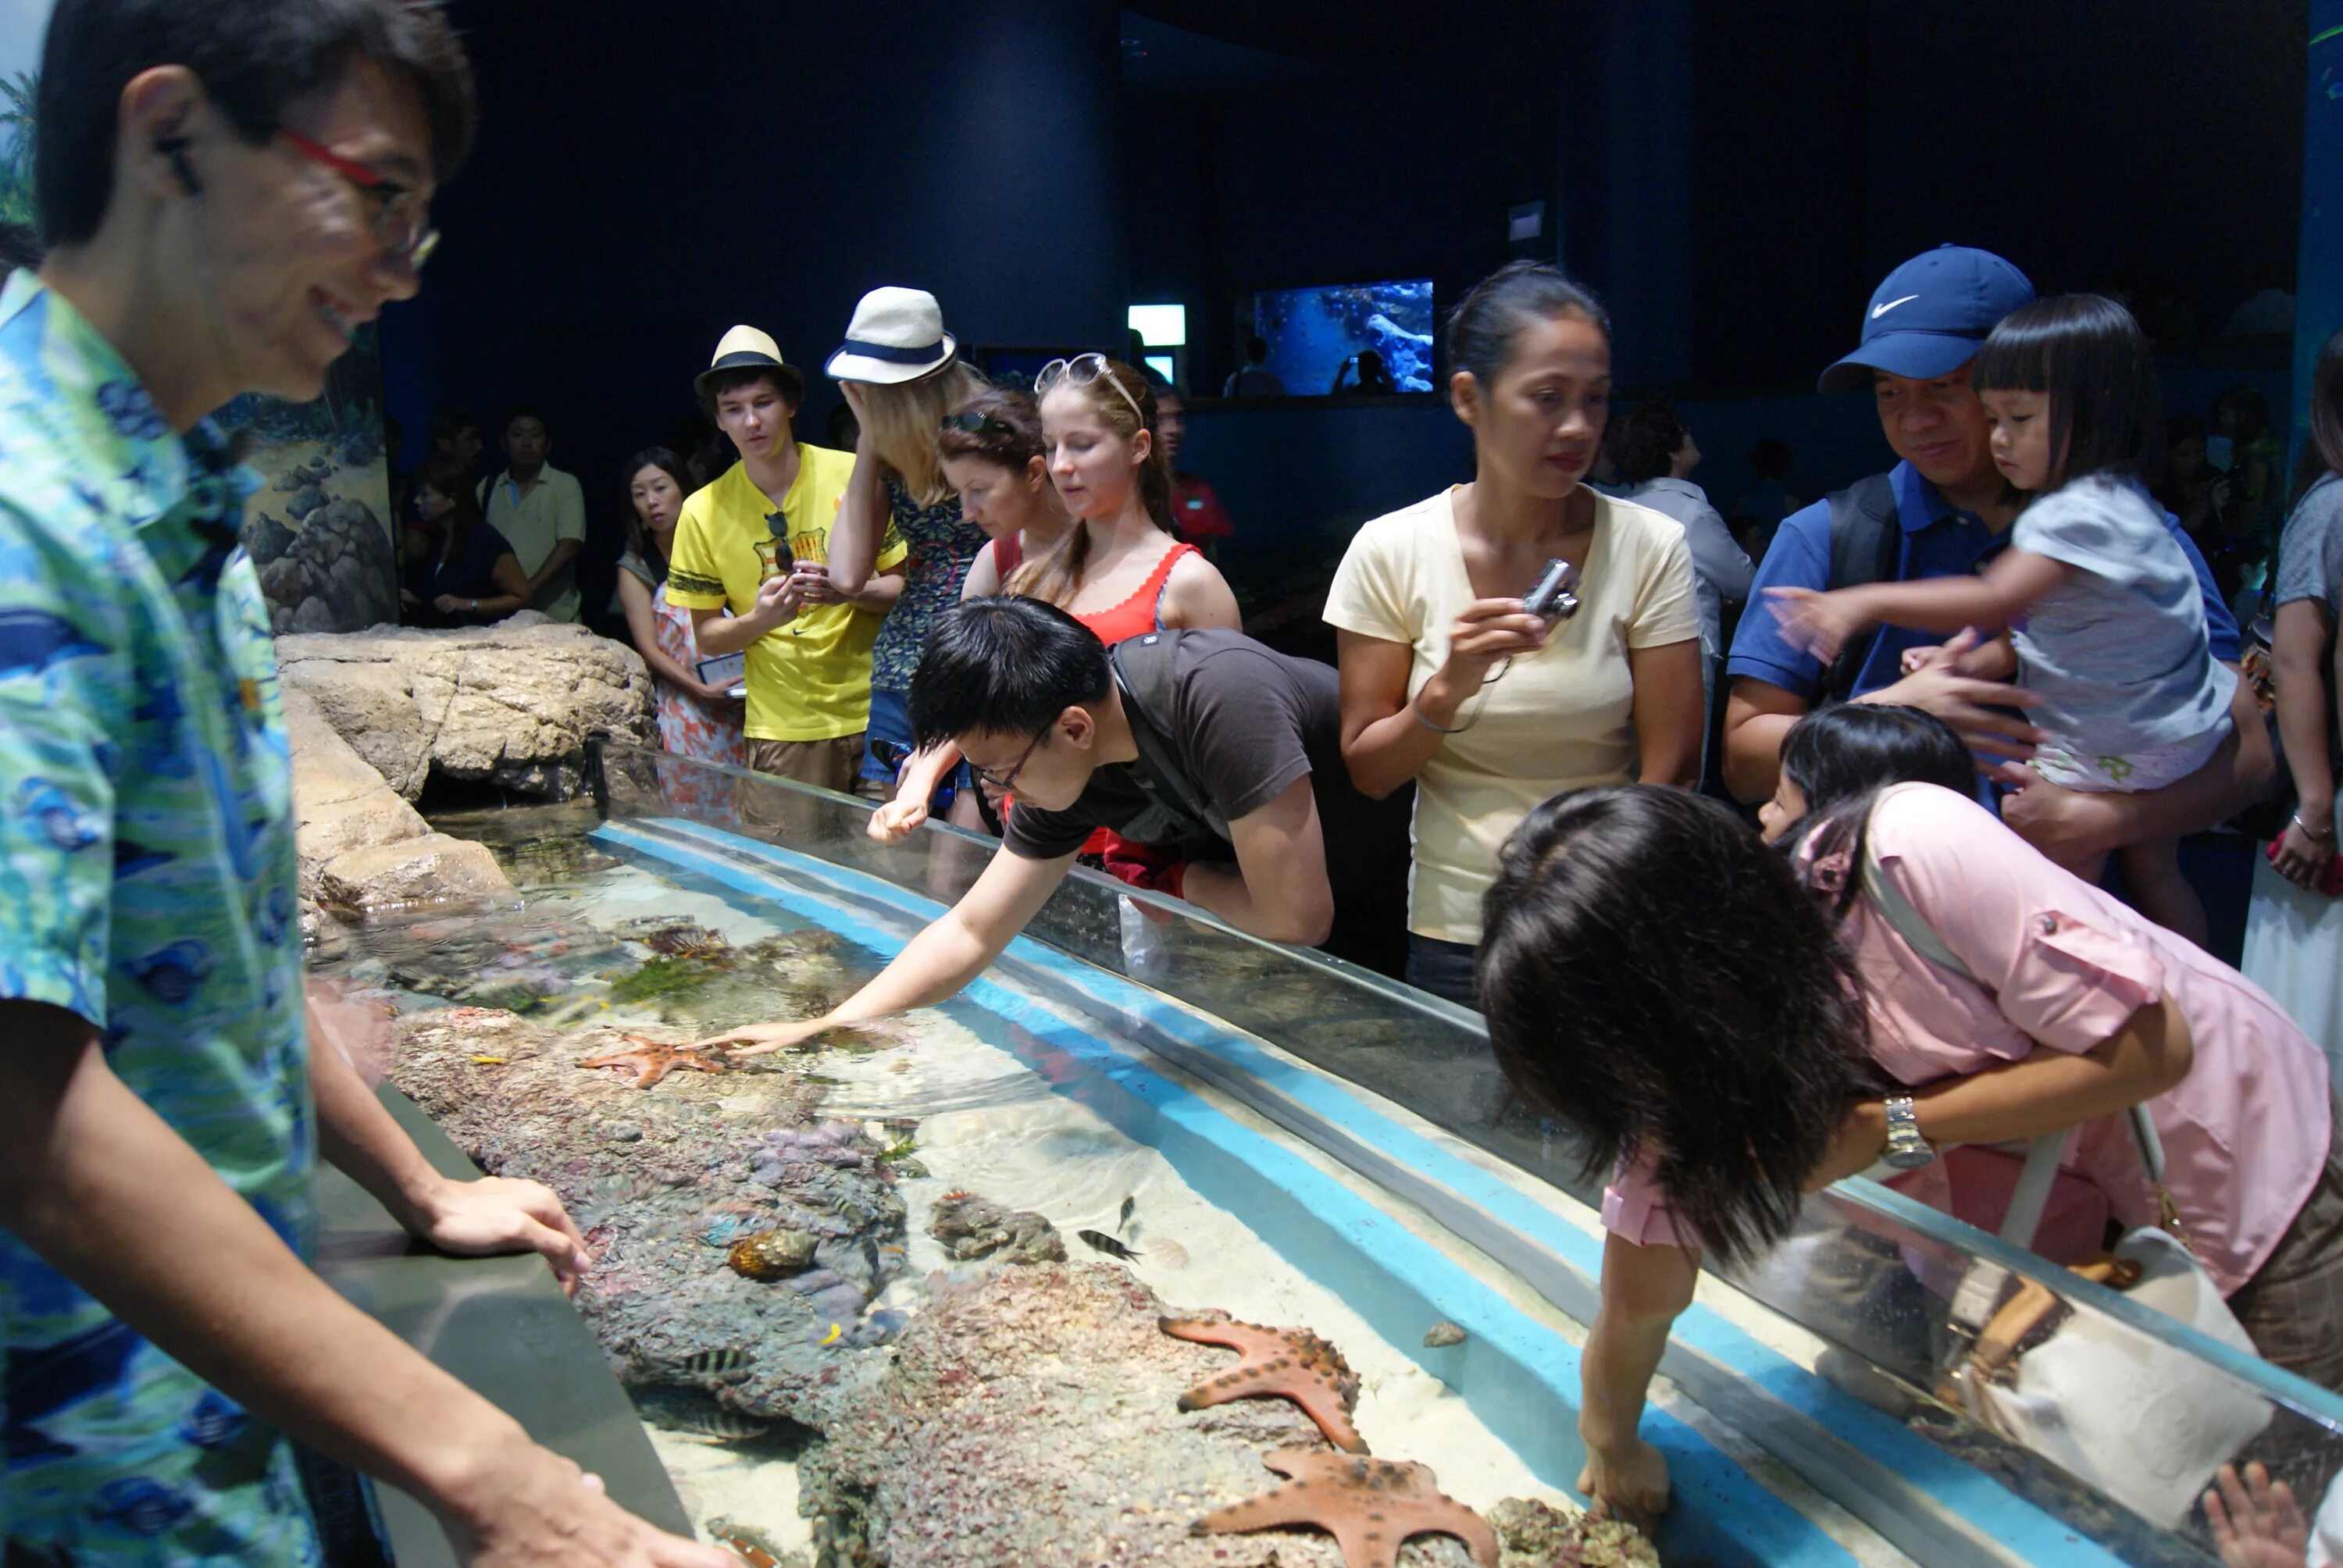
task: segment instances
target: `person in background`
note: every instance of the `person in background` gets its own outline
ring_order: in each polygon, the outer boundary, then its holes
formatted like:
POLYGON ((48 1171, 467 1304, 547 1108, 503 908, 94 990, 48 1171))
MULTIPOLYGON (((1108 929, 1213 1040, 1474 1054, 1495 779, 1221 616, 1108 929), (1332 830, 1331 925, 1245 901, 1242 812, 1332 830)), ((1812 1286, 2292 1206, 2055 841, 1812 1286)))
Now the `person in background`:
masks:
POLYGON ((1795 459, 1791 448, 1779 439, 1768 437, 1756 441, 1745 460, 1755 481, 1734 502, 1733 516, 1736 520, 1745 518, 1764 526, 1768 538, 1786 516, 1800 509, 1803 504, 1786 488, 1795 459))
POLYGON ((1257 335, 1249 337, 1245 347, 1245 364, 1228 377, 1223 387, 1223 397, 1284 397, 1288 392, 1282 379, 1265 367, 1269 350, 1265 338, 1257 335))
POLYGON ((1620 481, 1626 487, 1621 498, 1670 516, 1683 526, 1691 557, 1701 632, 1704 703, 1714 693, 1715 663, 1723 658, 1725 607, 1746 600, 1755 568, 1705 493, 1690 477, 1702 459, 1692 434, 1667 401, 1656 398, 1634 406, 1612 427, 1609 441, 1620 481))
POLYGON ((686 499, 677 528, 668 583, 669 601, 690 612, 695 642, 703 658, 746 651, 747 705, 744 729, 752 769, 816 788, 877 795, 860 778, 870 699, 870 648, 900 587, 901 545, 882 548, 869 582, 850 596, 830 582, 827 566, 832 528, 855 471, 853 455, 797 442, 791 424, 804 392, 802 374, 784 362, 769 335, 742 325, 727 331, 695 386, 701 403, 740 454, 740 461, 686 499))
POLYGON ((860 439, 860 424, 851 403, 842 400, 831 408, 825 423, 825 431, 830 446, 836 449, 852 451, 858 448, 860 439))
POLYGON ((657 716, 661 749, 675 755, 736 766, 749 764, 741 700, 730 695, 731 682, 711 683, 699 678, 691 612, 668 601, 667 588, 675 534, 690 485, 682 459, 668 447, 649 447, 628 459, 628 548, 620 560, 617 590, 631 639, 657 681, 657 716))
MULTIPOLYGON (((2044 736, 2029 766, 2038 775, 2075 792, 2129 794, 2182 784, 2231 741, 2238 672, 2211 657, 2205 599, 2180 539, 2143 487, 2163 427, 2156 367, 2145 337, 2126 307, 2101 296, 2077 295, 2033 301, 2004 317, 1979 350, 1971 371, 1992 427, 1988 445, 1999 474, 2028 501, 2011 528, 2008 544, 1980 574, 1898 583, 1865 583, 1823 593, 1785 585, 1768 591, 1785 639, 1826 662, 1873 624, 1892 624, 1949 637, 1971 630, 1996 638, 1968 662, 1976 673, 2021 678, 2044 736)), ((2204 908, 2178 869, 2177 838, 2158 836, 2119 847, 2127 889, 2148 917, 2201 944, 2207 939, 2204 908)), ((2087 880, 2098 879, 2101 856, 2067 866, 2087 880)))
POLYGON ((1499 847, 1536 802, 1556 793, 1632 778, 1690 787, 1696 779, 1702 740, 1699 622, 1685 530, 1664 515, 1599 494, 1583 483, 1602 444, 1612 377, 1607 317, 1594 299, 1549 265, 1513 262, 1468 291, 1449 320, 1450 401, 1475 443, 1474 479, 1363 526, 1340 565, 1323 614, 1339 636, 1344 758, 1359 790, 1376 799, 1415 779, 1408 982, 1469 1007, 1483 895, 1494 874, 1499 847), (1577 574, 1573 606, 1534 614, 1523 599, 1556 559, 1577 574))
POLYGON ((983 529, 967 518, 940 463, 937 439, 943 417, 987 387, 983 377, 959 360, 955 340, 945 331, 938 301, 922 290, 882 286, 866 295, 857 306, 843 344, 827 361, 826 371, 840 383, 859 427, 855 474, 831 530, 827 561, 830 581, 840 592, 858 593, 869 580, 882 548, 896 545, 906 552, 901 588, 873 647, 870 720, 860 779, 881 800, 894 798, 900 767, 911 751, 908 698, 910 678, 931 617, 958 600, 970 564, 987 541, 983 529))
POLYGON ((507 466, 498 475, 482 481, 477 493, 487 521, 512 545, 528 581, 524 603, 558 622, 576 622, 582 606, 572 567, 586 538, 584 495, 576 477, 549 466, 550 434, 542 413, 524 407, 507 417, 502 439, 507 466))
POLYGON ((2065 1149, 2068 1174, 2098 1189, 2125 1227, 2159 1224, 2158 1202, 2123 1111, 2144 1105, 2167 1155, 2166 1181, 2192 1250, 2265 1359, 2331 1389, 2343 1384, 2343 1351, 2329 1293, 2343 1285, 2343 1163, 2323 1059, 2314 1042, 2237 972, 2043 859, 1965 792, 1905 782, 1845 800, 1786 831, 1790 854, 1764 844, 1723 804, 1680 791, 1630 786, 1583 790, 1540 805, 1509 843, 1488 900, 1480 989, 1499 1068, 1534 1108, 1566 1117, 1584 1138, 1588 1172, 1610 1171, 1599 1308, 1583 1351, 1584 1494, 1646 1515, 1668 1503, 1667 1465, 1638 1431, 1650 1380, 1708 1252, 1728 1266, 1755 1258, 1788 1235, 1805 1195, 1891 1157, 1912 1176, 1909 1196, 1945 1208, 1942 1151, 2080 1129, 2065 1149), (1922 957, 1916 938, 1959 965, 1922 957))
POLYGON ((1221 543, 1234 537, 1233 522, 1213 487, 1200 476, 1180 469, 1178 457, 1184 444, 1186 410, 1184 400, 1171 384, 1150 381, 1156 397, 1158 425, 1164 461, 1172 469, 1172 503, 1179 538, 1203 551, 1208 559, 1214 558, 1221 543))
POLYGON ((1397 392, 1396 383, 1378 350, 1369 348, 1346 357, 1339 367, 1329 389, 1329 395, 1392 395, 1397 392))
POLYGON ((483 519, 470 492, 461 487, 467 477, 459 466, 434 459, 418 475, 416 488, 416 519, 425 528, 407 530, 407 542, 412 556, 408 586, 402 588, 402 605, 414 614, 414 624, 443 628, 486 624, 509 616, 528 603, 528 581, 508 540, 483 519))
MULTIPOLYGON (((1045 555, 1056 547, 1072 524, 1049 475, 1039 409, 1030 393, 992 387, 945 418, 937 439, 943 469, 960 498, 963 515, 984 529, 989 539, 973 562, 960 590, 963 601, 999 595, 1027 558, 1045 555)), ((957 763, 957 748, 918 751, 905 763, 896 797, 872 814, 868 831, 881 842, 896 842, 928 819, 930 800, 957 763)), ((972 779, 961 778, 951 799, 951 821, 972 829, 985 825, 972 779)))
POLYGON ((324 1553, 294 1442, 412 1493, 464 1563, 719 1568, 725 1554, 659 1533, 616 1507, 588 1476, 345 1299, 310 1270, 320 1152, 427 1243, 452 1252, 538 1250, 570 1281, 590 1261, 554 1194, 534 1182, 439 1176, 350 1064, 348 1010, 305 994, 287 733, 266 603, 238 535, 243 503, 229 442, 205 416, 246 391, 310 402, 360 324, 417 291, 436 187, 461 164, 474 125, 468 64, 437 6, 378 0, 60 0, 49 13, 33 162, 46 261, 0 286, 0 856, 14 890, 0 904, 0 1334, 9 1441, 0 1462, 0 1551, 11 1563, 318 1563, 324 1553))
MULTIPOLYGON (((1820 591, 1858 583, 1967 576, 2003 545, 2018 507, 1994 463, 1984 407, 1969 380, 1971 360, 2000 318, 2035 297, 2031 283, 2006 260, 1981 250, 1946 245, 1906 262, 1882 281, 1864 316, 1859 347, 1824 373, 1818 387, 1825 395, 1868 387, 1896 467, 1786 518, 1756 572, 1755 590, 1786 586, 1820 591)), ((1957 657, 1905 662, 1906 653, 1941 644, 1938 636, 1885 627, 1826 663, 1788 642, 1772 615, 1744 615, 1728 657, 1724 781, 1736 799, 1752 805, 1774 793, 1782 738, 1799 717, 1827 698, 1918 707, 1947 721, 2013 789, 2000 802, 2005 821, 2061 864, 2077 864, 2143 839, 2185 835, 2222 820, 2262 797, 2274 769, 2266 729, 2244 683, 2231 712, 2237 738, 2187 780, 2160 790, 2094 794, 2066 789, 2019 767, 2041 735, 2019 714, 2034 699, 2009 682, 1984 678, 1964 662, 1977 645, 1966 632, 1946 646, 1957 657)), ((2170 519, 2198 580, 2214 658, 2235 667, 2242 652, 2236 622, 2193 545, 2170 519)))
POLYGON ((2282 536, 2273 592, 2272 683, 2284 764, 2290 772, 2295 803, 2289 820, 2257 866, 2241 968, 2280 1002, 2328 1053, 2334 1081, 2343 1084, 2343 873, 2338 873, 2337 780, 2343 759, 2343 709, 2338 709, 2338 615, 2343 615, 2343 331, 2328 340, 2315 362, 2308 402, 2308 437, 2297 482, 2297 498, 2282 536))
POLYGON ((484 445, 480 423, 467 411, 458 407, 444 407, 432 411, 427 427, 429 447, 425 459, 454 464, 458 469, 471 477, 464 487, 470 491, 477 481, 477 467, 484 445))
POLYGON ((384 423, 384 461, 391 517, 396 519, 411 516, 413 473, 402 465, 403 447, 403 427, 396 418, 386 417, 384 423))
POLYGON ((2283 447, 2273 430, 2267 398, 2253 387, 2239 384, 2222 392, 2211 407, 2207 457, 2229 479, 2223 511, 2225 528, 2247 560, 2258 562, 2273 542, 2280 501, 2283 447))

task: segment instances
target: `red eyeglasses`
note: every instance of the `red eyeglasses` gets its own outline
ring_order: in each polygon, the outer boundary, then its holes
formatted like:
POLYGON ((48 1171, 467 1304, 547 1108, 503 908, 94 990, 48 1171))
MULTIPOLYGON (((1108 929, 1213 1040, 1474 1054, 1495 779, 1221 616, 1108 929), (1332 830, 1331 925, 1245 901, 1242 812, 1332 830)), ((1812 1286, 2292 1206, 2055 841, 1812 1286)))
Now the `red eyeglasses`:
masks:
POLYGON ((276 136, 298 155, 343 176, 377 204, 371 230, 387 258, 419 271, 436 249, 440 238, 439 232, 427 226, 420 194, 364 165, 347 158, 289 129, 279 128, 276 136))

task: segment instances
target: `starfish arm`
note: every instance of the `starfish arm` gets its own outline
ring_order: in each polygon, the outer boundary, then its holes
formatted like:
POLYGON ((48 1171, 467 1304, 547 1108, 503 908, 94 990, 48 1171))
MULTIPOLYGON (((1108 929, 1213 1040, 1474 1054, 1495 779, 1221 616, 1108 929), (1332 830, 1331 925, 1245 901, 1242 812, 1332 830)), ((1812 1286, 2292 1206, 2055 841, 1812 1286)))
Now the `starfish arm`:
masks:
POLYGON ((1195 1522, 1194 1530, 1215 1533, 1239 1533, 1309 1523, 1324 1529, 1321 1515, 1340 1510, 1341 1503, 1325 1490, 1302 1483, 1282 1484, 1250 1499, 1215 1510, 1195 1522))

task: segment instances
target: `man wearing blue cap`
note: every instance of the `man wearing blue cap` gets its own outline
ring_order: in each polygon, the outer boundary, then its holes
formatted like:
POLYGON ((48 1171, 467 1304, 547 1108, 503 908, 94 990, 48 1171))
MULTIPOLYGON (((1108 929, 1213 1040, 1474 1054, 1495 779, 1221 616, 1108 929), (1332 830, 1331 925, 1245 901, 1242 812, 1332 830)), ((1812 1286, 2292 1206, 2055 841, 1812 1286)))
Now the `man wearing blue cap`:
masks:
MULTIPOLYGON (((1894 269, 1867 303, 1858 348, 1823 373, 1818 388, 1826 395, 1870 387, 1896 466, 1785 518, 1757 572, 1749 602, 1760 606, 1775 586, 1823 588, 1970 573, 2002 545, 2019 507, 1991 459, 1986 413, 1969 381, 1969 364, 2001 317, 2036 297, 2030 281, 2008 261, 1981 249, 1944 245, 1894 269)), ((1931 711, 1959 731, 1981 758, 2000 760, 2016 790, 2004 803, 2009 823, 2066 864, 2148 837, 2185 835, 2222 819, 2266 790, 2273 765, 2265 728, 2242 681, 2235 738, 2206 769, 2160 791, 2080 796, 2015 769, 2037 736, 2010 712, 2031 700, 2019 688, 1964 674, 1958 659, 1905 673, 1906 653, 1937 642, 1936 636, 1886 626, 1851 644, 1827 667, 1785 639, 1775 617, 1759 611, 1743 617, 1727 663, 1725 780, 1737 799, 1758 802, 1775 792, 1783 739, 1800 716, 1828 699, 1905 704, 1931 711)), ((2241 653, 2237 628, 2193 541, 2167 517, 2200 581, 2214 656, 2235 666, 2241 653)))

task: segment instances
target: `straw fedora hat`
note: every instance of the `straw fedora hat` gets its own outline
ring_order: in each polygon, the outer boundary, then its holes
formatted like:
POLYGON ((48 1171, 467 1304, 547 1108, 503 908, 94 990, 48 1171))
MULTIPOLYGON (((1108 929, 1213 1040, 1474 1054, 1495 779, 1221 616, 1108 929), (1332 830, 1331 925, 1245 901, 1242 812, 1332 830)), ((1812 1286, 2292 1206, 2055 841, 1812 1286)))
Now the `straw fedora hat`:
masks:
POLYGON ((825 371, 836 380, 895 385, 919 379, 950 365, 956 355, 956 340, 943 330, 940 308, 933 296, 922 290, 887 286, 870 291, 857 306, 843 345, 826 360, 825 371))
POLYGON ((708 396, 707 382, 716 372, 748 367, 769 370, 789 404, 802 405, 804 382, 801 371, 783 362, 774 339, 764 331, 744 325, 734 326, 722 336, 709 367, 695 378, 695 391, 704 400, 708 396))

